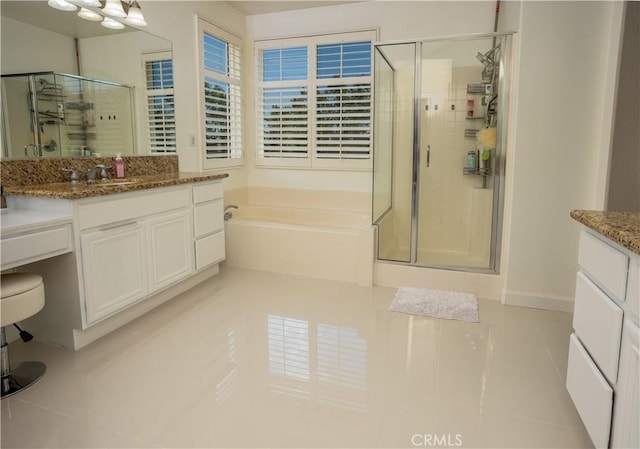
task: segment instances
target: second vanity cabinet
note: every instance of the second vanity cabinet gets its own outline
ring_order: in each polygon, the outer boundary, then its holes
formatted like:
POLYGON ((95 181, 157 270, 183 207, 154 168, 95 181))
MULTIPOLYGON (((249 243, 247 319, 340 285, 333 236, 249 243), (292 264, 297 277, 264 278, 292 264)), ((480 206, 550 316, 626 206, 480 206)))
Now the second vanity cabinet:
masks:
POLYGON ((640 397, 638 383, 640 364, 638 313, 640 306, 640 256, 591 231, 583 230, 580 236, 580 246, 578 260, 580 268, 576 278, 575 301, 573 323, 574 332, 570 338, 566 387, 596 448, 616 448, 637 447, 640 443, 639 419, 640 397))

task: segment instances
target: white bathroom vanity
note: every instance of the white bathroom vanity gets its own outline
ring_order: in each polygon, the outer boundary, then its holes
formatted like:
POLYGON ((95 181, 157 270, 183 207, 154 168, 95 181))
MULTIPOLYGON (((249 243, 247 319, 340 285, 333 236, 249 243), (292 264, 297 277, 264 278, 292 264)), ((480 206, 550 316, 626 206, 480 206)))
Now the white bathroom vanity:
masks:
POLYGON ((73 199, 51 196, 45 197, 13 195, 8 197, 9 210, 2 215, 2 269, 15 268, 43 275, 45 284, 45 308, 26 322, 25 326, 41 341, 77 350, 217 273, 219 264, 225 257, 223 206, 223 187, 221 181, 195 177, 193 181, 158 187, 112 192, 101 189, 99 194, 73 199))

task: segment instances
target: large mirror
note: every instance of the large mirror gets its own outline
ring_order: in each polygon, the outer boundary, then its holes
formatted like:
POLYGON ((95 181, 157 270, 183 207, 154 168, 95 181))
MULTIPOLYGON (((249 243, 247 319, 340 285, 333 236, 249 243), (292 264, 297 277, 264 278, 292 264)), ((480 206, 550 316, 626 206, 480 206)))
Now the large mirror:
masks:
POLYGON ((0 1, 1 24, 2 116, 1 158, 50 157, 66 157, 92 155, 111 156, 116 154, 162 154, 174 151, 170 141, 175 139, 175 122, 173 115, 172 45, 169 41, 128 26, 121 30, 112 30, 77 16, 76 12, 65 12, 51 8, 46 1, 0 1))

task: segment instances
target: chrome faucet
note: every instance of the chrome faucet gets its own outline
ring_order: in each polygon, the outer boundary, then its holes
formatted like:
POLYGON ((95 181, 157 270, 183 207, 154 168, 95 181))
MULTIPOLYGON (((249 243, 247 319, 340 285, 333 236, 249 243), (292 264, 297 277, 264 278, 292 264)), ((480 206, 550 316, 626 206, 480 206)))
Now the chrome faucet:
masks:
POLYGON ((69 172, 70 174, 70 180, 71 184, 75 184, 78 182, 79 178, 79 176, 76 170, 75 169, 65 168, 61 168, 60 170, 65 172, 69 172))
POLYGON ((227 221, 232 218, 232 212, 228 211, 230 209, 236 209, 240 208, 238 206, 233 204, 228 204, 230 205, 225 206, 224 211, 224 221, 227 221))
POLYGON ((92 183, 96 181, 98 174, 97 174, 100 169, 100 177, 107 180, 108 176, 107 170, 111 168, 106 166, 102 164, 99 164, 94 167, 87 170, 86 178, 88 183, 92 183))

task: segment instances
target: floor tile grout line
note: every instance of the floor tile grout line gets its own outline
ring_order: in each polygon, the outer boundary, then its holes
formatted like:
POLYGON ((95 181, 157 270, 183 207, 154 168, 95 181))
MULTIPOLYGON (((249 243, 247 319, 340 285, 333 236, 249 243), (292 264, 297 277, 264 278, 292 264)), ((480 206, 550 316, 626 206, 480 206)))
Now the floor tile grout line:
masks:
POLYGON ((557 375, 559 380, 560 380, 561 384, 564 384, 563 377, 554 359, 550 349, 546 341, 543 336, 541 331, 536 321, 531 312, 531 311, 527 310, 528 315, 533 323, 537 333, 542 342, 542 344, 545 349, 545 351, 551 362, 557 375))
POLYGON ((119 437, 124 437, 132 439, 153 447, 158 448, 157 445, 133 435, 116 430, 110 428, 91 420, 86 420, 74 415, 69 414, 59 410, 48 407, 38 403, 20 398, 12 398, 14 400, 53 414, 81 423, 85 423, 95 427, 109 432, 119 437))

